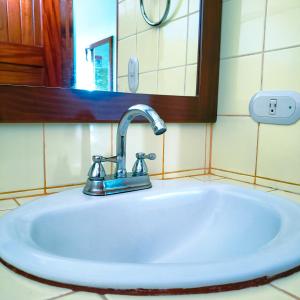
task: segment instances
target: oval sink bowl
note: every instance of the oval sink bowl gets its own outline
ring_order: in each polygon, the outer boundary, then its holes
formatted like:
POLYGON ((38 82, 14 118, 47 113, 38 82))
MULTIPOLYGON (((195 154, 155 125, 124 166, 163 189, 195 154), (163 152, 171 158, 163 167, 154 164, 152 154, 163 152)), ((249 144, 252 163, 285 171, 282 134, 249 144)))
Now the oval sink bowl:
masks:
POLYGON ((80 188, 49 196, 41 200, 27 204, 8 214, 0 220, 0 255, 3 263, 21 273, 34 278, 58 285, 65 285, 78 289, 123 294, 168 294, 208 292, 235 289, 266 283, 280 276, 286 275, 299 269, 300 261, 300 206, 288 200, 255 190, 214 183, 203 183, 193 180, 175 180, 171 181, 154 181, 152 189, 103 197, 92 197, 83 194, 80 188))

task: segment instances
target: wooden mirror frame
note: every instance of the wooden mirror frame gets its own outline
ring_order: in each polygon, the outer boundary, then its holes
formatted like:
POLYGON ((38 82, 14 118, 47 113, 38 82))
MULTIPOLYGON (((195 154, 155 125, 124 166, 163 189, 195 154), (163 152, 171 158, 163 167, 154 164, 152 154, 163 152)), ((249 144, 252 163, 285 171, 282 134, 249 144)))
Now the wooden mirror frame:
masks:
POLYGON ((166 122, 187 123, 216 122, 217 110, 220 40, 221 32, 221 14, 222 0, 201 0, 199 32, 197 96, 176 96, 122 93, 118 92, 105 92, 80 90, 65 88, 36 87, 24 86, 0 85, 0 123, 7 123, 78 123, 93 122, 105 123, 118 122, 123 113, 131 106, 135 104, 146 104, 152 106, 166 122))

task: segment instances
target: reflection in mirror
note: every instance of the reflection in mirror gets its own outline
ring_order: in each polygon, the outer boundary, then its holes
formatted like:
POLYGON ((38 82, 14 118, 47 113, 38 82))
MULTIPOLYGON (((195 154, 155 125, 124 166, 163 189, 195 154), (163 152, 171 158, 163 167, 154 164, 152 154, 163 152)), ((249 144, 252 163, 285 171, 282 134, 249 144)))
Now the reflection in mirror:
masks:
POLYGON ((73 0, 74 51, 74 61, 75 83, 74 87, 80 89, 108 91, 115 91, 116 83, 116 43, 115 43, 117 31, 117 0, 104 0, 100 2, 97 0, 73 0))
MULTIPOLYGON (((170 10, 166 20, 159 26, 153 27, 147 24, 142 15, 140 8, 140 0, 122 0, 118 4, 118 91, 130 92, 128 82, 128 62, 130 58, 136 56, 139 62, 139 85, 136 93, 171 95, 177 95, 196 96, 198 52, 199 12, 200 4, 200 0, 189 1, 187 0, 171 0, 170 10)), ((167 4, 167 0, 143 0, 146 14, 153 22, 157 21, 163 16, 167 4)))
POLYGON ((144 0, 144 12, 154 23, 160 20, 165 13, 167 3, 170 1, 170 8, 164 21, 158 26, 151 26, 144 20, 140 7, 140 0, 43 0, 43 6, 39 5, 41 1, 29 0, 10 0, 4 1, 5 5, 0 6, 0 84, 14 84, 57 87, 71 87, 79 89, 109 91, 131 92, 149 94, 191 96, 197 95, 199 11, 200 7, 200 0, 144 0), (129 77, 128 65, 130 60, 135 63, 129 77), (131 78, 131 89, 129 89, 129 78, 131 78))
MULTIPOLYGON (((166 20, 158 26, 150 26, 143 18, 140 7, 140 0, 124 0, 120 1, 104 0, 100 3, 96 0, 73 0, 74 29, 75 69, 75 87, 81 89, 109 91, 133 92, 149 94, 178 95, 196 96, 198 52, 198 34, 200 1, 172 0, 166 20), (136 58, 138 62, 138 72, 133 71, 129 76, 128 65, 130 58, 136 58), (137 83, 137 89, 130 88, 129 80, 130 76, 132 81, 137 83), (103 44, 108 41, 111 36, 111 43, 103 44), (116 61, 119 65, 116 73, 116 61), (117 34, 117 23, 118 25, 118 37, 117 34), (118 52, 115 50, 118 45, 118 52)), ((168 0, 143 0, 146 15, 154 22, 158 21, 164 14, 168 0)))

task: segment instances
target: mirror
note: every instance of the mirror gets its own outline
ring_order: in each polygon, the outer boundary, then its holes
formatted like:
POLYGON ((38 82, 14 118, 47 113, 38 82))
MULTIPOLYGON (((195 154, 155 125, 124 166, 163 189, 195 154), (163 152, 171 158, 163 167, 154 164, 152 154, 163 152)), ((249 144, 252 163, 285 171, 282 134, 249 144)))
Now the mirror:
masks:
POLYGON ((75 64, 75 88, 93 90, 131 92, 150 94, 196 96, 196 90, 198 53, 198 37, 200 1, 176 0, 169 1, 165 0, 125 0, 121 1, 113 0, 104 0, 100 2, 96 0, 73 0, 74 42, 75 64), (165 13, 166 18, 163 23, 158 26, 150 26, 143 17, 140 4, 149 20, 159 21, 165 13), (130 58, 135 59, 132 67, 137 69, 129 73, 128 66, 130 58), (109 38, 111 42, 106 46, 94 46, 107 41, 109 38), (111 84, 106 84, 108 79, 111 84), (131 85, 128 83, 131 78, 131 85), (99 80, 103 81, 99 85, 99 80))

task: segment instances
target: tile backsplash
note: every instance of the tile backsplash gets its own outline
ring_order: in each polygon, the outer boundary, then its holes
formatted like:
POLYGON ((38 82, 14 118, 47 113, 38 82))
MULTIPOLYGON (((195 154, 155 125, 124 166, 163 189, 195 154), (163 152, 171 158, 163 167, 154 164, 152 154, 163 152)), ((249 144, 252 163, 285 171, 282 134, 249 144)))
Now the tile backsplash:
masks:
MULTIPOLYGON (((49 193, 60 190, 65 187, 79 185, 85 182, 91 162, 92 155, 99 154, 106 156, 114 155, 117 124, 0 124, 0 131, 1 146, 0 151, 0 199, 30 195, 49 193)), ((207 173, 208 164, 206 147, 209 139, 206 124, 167 124, 168 130, 165 136, 155 136, 149 124, 131 124, 128 131, 127 150, 127 169, 130 171, 135 160, 135 153, 140 151, 157 153, 157 160, 148 162, 150 173, 160 178, 176 177, 181 176, 207 173)), ((106 164, 107 173, 111 172, 111 164, 106 164)))
POLYGON ((219 88, 218 121, 213 127, 212 160, 212 173, 246 181, 300 193, 300 122, 289 126, 268 125, 255 123, 249 116, 248 106, 250 98, 259 90, 293 90, 300 93, 300 1, 296 0, 228 0, 223 2, 222 35, 220 74, 219 88))

